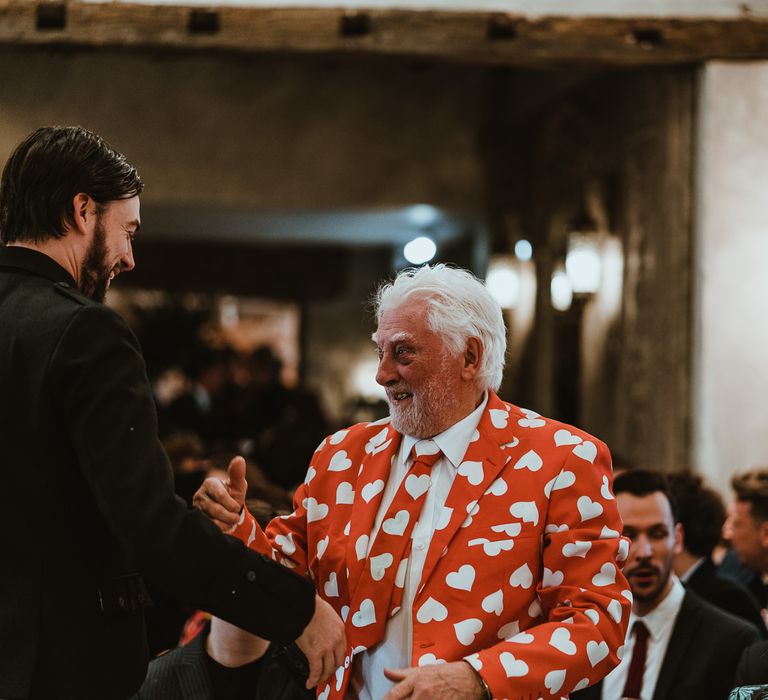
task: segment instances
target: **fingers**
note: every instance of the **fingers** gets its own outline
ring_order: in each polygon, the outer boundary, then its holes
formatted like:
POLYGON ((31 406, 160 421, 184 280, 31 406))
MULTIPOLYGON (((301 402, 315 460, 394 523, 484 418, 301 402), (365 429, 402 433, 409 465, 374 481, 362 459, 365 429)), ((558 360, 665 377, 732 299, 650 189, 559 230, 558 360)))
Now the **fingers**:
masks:
POLYGON ((316 595, 315 612, 312 619, 296 642, 307 657, 310 667, 310 671, 307 683, 307 688, 311 688, 324 681, 333 674, 336 669, 344 664, 346 648, 346 639, 344 629, 344 624, 332 606, 316 595))
MULTIPOLYGON (((402 675, 405 679, 398 683, 384 696, 383 700, 402 700, 411 696, 413 692, 414 688, 413 684, 406 674, 402 672, 402 675)), ((391 680, 395 680, 389 674, 387 670, 385 670, 385 675, 391 680)))
POLYGON ((327 677, 324 668, 325 664, 324 663, 322 654, 316 653, 308 656, 309 668, 309 674, 306 685, 306 689, 310 689, 318 685, 320 681, 327 677))
POLYGON ((227 484, 230 496, 241 505, 245 498, 247 490, 247 482, 245 477, 246 471, 246 463, 243 457, 237 456, 230 461, 228 468, 228 482, 227 484))
POLYGON ((193 505, 203 512, 209 518, 215 522, 225 524, 230 527, 238 522, 241 505, 229 495, 226 488, 219 479, 208 477, 193 497, 193 505))

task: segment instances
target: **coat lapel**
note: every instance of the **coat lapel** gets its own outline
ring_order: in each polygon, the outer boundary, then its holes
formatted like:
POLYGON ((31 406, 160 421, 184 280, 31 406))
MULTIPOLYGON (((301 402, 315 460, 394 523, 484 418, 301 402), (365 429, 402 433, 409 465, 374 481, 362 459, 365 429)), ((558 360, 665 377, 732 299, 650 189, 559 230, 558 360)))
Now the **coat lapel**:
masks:
POLYGON ((509 460, 500 447, 514 438, 505 418, 508 413, 507 407, 494 393, 490 391, 487 405, 477 429, 477 438, 470 443, 447 498, 444 508, 450 510, 450 517, 447 526, 434 532, 427 556, 419 588, 420 592, 431 575, 444 550, 467 519, 473 515, 475 506, 509 460))
POLYGON ((362 556, 358 557, 358 542, 362 536, 370 536, 391 468, 392 460, 396 458, 403 437, 388 423, 366 443, 359 474, 357 479, 351 518, 349 536, 347 540, 346 560, 349 571, 349 591, 354 592, 351 604, 353 611, 358 600, 358 582, 364 568, 366 553, 361 550, 364 543, 359 544, 362 556))
POLYGON ((676 696, 670 694, 685 656, 691 646, 692 641, 699 626, 695 613, 696 603, 689 593, 686 593, 679 611, 659 674, 653 696, 653 700, 675 700, 676 696))
POLYGON ((176 672, 182 695, 186 700, 208 700, 212 695, 212 690, 205 663, 203 645, 210 629, 207 625, 190 643, 180 649, 180 661, 176 668, 176 672))

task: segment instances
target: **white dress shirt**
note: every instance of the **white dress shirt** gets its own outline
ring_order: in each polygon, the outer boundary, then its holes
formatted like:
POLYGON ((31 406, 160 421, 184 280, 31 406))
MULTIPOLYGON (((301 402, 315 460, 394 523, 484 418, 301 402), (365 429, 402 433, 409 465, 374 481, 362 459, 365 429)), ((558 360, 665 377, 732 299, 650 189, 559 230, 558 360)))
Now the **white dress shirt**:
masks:
POLYGON ((628 633, 621 662, 603 680, 601 700, 620 700, 626 681, 634 648, 634 637, 632 630, 635 621, 640 620, 645 624, 649 631, 645 669, 642 683, 641 700, 648 700, 652 698, 674 626, 685 594, 685 589, 676 576, 672 575, 673 584, 670 591, 657 607, 642 618, 630 613, 628 633))
MULTIPOLYGON (((468 447, 474 436, 487 401, 487 392, 480 405, 469 415, 432 439, 440 448, 443 455, 431 469, 431 484, 412 536, 413 541, 408 561, 400 611, 386 622, 384 638, 378 644, 354 657, 351 681, 346 696, 347 700, 380 700, 394 684, 384 676, 384 668, 396 669, 411 667, 412 643, 412 609, 417 587, 420 582, 429 546, 435 530, 448 524, 441 519, 445 502, 468 447)), ((369 543, 369 552, 389 507, 401 483, 411 466, 410 453, 418 438, 404 435, 396 458, 392 466, 373 527, 369 543)))

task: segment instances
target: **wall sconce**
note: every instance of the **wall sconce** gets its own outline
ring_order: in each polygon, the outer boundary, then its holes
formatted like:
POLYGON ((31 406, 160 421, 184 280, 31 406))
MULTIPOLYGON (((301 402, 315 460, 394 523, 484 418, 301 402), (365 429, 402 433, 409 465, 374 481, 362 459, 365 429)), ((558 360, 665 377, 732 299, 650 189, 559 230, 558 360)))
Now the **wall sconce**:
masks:
POLYGON ((491 294, 503 309, 511 309, 518 305, 520 294, 520 274, 515 263, 508 256, 496 256, 490 260, 486 277, 486 286, 491 294))
POLYGON ((571 279, 567 273, 563 263, 559 263, 555 268, 552 275, 550 288, 551 302, 554 308, 559 311, 567 311, 572 306, 574 291, 571 279))
POLYGON ((600 236, 597 225, 589 214, 584 209, 571 223, 568 237, 565 269, 572 285, 573 293, 578 294, 594 294, 600 289, 602 270, 600 236))

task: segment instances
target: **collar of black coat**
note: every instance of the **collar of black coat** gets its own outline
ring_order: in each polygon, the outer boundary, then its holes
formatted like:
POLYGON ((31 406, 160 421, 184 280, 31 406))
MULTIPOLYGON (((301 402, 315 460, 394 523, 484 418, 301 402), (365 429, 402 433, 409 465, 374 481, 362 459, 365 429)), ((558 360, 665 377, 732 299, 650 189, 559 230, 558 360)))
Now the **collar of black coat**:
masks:
POLYGON ((0 247, 0 267, 7 267, 20 269, 48 279, 55 283, 62 283, 77 289, 76 282, 69 272, 47 255, 39 251, 21 246, 0 247))

